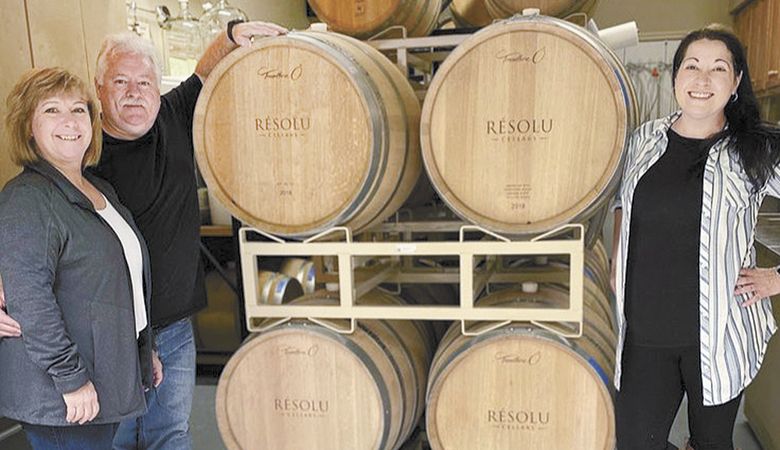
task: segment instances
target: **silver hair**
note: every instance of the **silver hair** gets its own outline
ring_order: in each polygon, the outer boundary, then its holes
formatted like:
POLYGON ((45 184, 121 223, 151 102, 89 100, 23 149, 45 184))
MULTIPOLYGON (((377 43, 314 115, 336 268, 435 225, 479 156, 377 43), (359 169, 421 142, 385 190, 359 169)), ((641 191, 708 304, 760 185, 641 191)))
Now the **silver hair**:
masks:
POLYGON ((162 77, 162 67, 160 54, 152 42, 133 33, 129 32, 123 32, 106 36, 103 41, 97 59, 95 77, 99 85, 103 83, 103 78, 107 70, 108 63, 107 60, 111 55, 120 54, 136 54, 146 57, 149 61, 155 73, 158 86, 160 85, 162 77))

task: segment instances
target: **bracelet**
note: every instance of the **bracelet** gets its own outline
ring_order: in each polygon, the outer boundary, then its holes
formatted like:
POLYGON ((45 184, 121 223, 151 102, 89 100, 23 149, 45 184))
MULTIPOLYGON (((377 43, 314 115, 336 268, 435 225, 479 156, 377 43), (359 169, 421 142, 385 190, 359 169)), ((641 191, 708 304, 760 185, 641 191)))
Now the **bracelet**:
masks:
POLYGON ((233 29, 235 25, 246 22, 242 19, 234 19, 230 21, 229 21, 227 25, 226 32, 228 39, 233 43, 237 45, 238 45, 234 38, 233 33, 233 29))

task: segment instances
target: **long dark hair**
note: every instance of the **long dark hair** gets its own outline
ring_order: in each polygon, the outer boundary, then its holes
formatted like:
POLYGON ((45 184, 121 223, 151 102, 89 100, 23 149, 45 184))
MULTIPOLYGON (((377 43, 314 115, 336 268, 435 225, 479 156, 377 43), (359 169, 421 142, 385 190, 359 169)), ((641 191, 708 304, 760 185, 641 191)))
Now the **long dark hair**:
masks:
POLYGON ((737 36, 722 26, 714 25, 690 33, 682 40, 674 56, 672 71, 672 82, 674 88, 675 79, 689 45, 696 41, 704 39, 723 42, 731 54, 735 76, 741 73, 742 77, 736 91, 737 97, 735 101, 729 101, 725 107, 725 116, 729 127, 711 138, 718 140, 729 137, 733 140, 729 150, 736 154, 741 165, 753 186, 755 192, 761 190, 772 175, 775 167, 780 160, 780 130, 761 120, 758 104, 753 91, 744 49, 737 36))

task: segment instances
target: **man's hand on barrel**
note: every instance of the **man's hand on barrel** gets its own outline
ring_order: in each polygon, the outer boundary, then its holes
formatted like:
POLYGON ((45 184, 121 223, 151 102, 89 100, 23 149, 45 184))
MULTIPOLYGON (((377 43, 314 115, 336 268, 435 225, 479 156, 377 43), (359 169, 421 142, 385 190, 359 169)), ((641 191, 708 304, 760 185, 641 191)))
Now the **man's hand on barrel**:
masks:
POLYGON ((270 22, 253 21, 249 22, 245 22, 234 25, 231 31, 231 35, 235 43, 241 46, 250 46, 254 37, 278 36, 286 34, 288 30, 281 26, 270 22))

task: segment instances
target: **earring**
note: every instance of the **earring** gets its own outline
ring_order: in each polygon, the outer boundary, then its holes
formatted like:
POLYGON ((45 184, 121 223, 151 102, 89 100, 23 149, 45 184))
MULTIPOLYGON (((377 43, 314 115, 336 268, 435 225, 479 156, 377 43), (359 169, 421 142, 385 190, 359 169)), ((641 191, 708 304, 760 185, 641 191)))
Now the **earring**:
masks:
POLYGON ((736 102, 738 98, 738 94, 739 93, 735 92, 732 97, 730 101, 732 103, 736 102))

